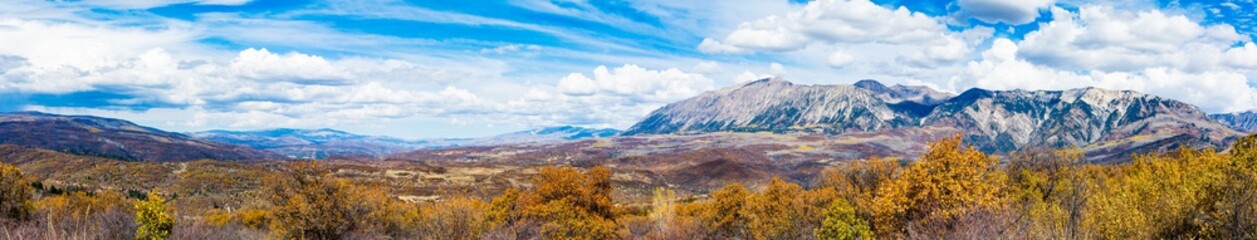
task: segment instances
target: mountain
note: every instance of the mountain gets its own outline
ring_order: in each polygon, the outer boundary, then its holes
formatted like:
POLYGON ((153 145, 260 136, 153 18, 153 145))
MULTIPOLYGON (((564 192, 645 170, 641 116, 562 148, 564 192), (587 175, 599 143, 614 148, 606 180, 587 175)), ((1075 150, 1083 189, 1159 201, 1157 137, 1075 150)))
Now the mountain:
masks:
POLYGON ((851 85, 799 85, 777 78, 771 78, 709 92, 662 107, 626 131, 625 135, 656 134, 691 134, 717 132, 824 132, 834 134, 857 132, 884 132, 891 129, 913 128, 956 129, 966 134, 967 141, 988 152, 1007 152, 1030 147, 1087 147, 1087 151, 1108 154, 1124 153, 1131 149, 1170 148, 1181 146, 1207 146, 1223 148, 1240 133, 1212 120, 1195 106, 1174 100, 1130 91, 1116 91, 1093 88, 1074 89, 1061 91, 990 90, 972 89, 954 97, 925 87, 907 86, 887 86, 872 80, 863 80, 851 85))
POLYGON ((285 128, 251 131, 238 131, 216 130, 188 134, 193 137, 204 140, 224 143, 244 145, 281 154, 293 158, 319 159, 335 156, 362 156, 377 157, 402 152, 423 149, 435 149, 466 146, 479 146, 505 144, 550 143, 583 139, 613 137, 621 132, 613 129, 596 129, 568 126, 540 128, 481 138, 443 139, 439 138, 429 139, 411 140, 389 137, 360 135, 333 129, 293 129, 285 128))
POLYGON ((1195 106, 1174 100, 1130 91, 1118 91, 1095 88, 1083 88, 1058 91, 1029 91, 1021 90, 995 91, 980 89, 971 89, 938 105, 932 113, 921 119, 922 126, 948 126, 964 129, 970 143, 990 152, 1006 152, 1032 146, 1057 148, 1075 146, 1079 147, 1136 137, 1161 139, 1186 135, 1183 145, 1223 147, 1239 133, 1210 119, 1195 106))
POLYGON ((868 131, 914 125, 912 113, 892 108, 883 100, 869 91, 850 85, 799 85, 777 78, 769 78, 705 93, 698 96, 665 106, 652 112, 643 120, 627 130, 624 135, 720 132, 729 131, 747 132, 760 131, 787 132, 820 131, 834 133, 853 131, 868 131))
POLYGON ((936 105, 954 96, 949 93, 941 92, 925 86, 907 86, 898 84, 891 86, 887 86, 875 80, 865 79, 852 84, 854 87, 868 91, 889 104, 894 104, 906 101, 924 105, 936 105))
POLYGON ((498 135, 489 137, 473 139, 463 145, 493 145, 523 143, 549 143, 588 139, 606 138, 613 137, 620 135, 621 131, 615 129, 605 128, 600 129, 594 128, 587 128, 571 126, 560 126, 556 127, 546 127, 498 135))
POLYGON ((0 144, 7 144, 48 149, 79 154, 91 155, 130 160, 155 161, 175 161, 201 159, 235 160, 256 159, 273 159, 282 157, 275 154, 242 146, 195 139, 183 134, 168 132, 149 127, 141 126, 125 120, 87 116, 71 116, 32 112, 15 112, 11 113, 0 113, 0 144))
POLYGON ((1234 129, 1249 133, 1257 133, 1257 110, 1251 110, 1249 111, 1232 113, 1214 114, 1209 115, 1211 118, 1217 121, 1227 125, 1234 129))
POLYGON ((359 135, 332 129, 300 129, 281 128, 275 129, 252 131, 238 131, 216 130, 188 134, 193 137, 209 141, 243 145, 274 152, 293 158, 319 159, 334 156, 354 156, 358 155, 377 156, 423 148, 426 144, 443 145, 443 141, 434 140, 424 141, 412 141, 388 137, 359 135))

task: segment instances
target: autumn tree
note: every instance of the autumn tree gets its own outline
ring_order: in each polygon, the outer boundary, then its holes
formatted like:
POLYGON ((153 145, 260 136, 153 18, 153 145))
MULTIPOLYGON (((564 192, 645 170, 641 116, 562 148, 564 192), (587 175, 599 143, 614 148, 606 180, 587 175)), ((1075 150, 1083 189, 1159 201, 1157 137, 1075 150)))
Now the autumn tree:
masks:
POLYGON ((480 239, 483 233, 487 231, 491 224, 487 218, 488 204, 478 200, 465 197, 456 197, 440 202, 425 204, 416 212, 420 215, 416 225, 417 235, 434 240, 445 240, 480 239))
POLYGON ((741 185, 736 183, 726 185, 720 189, 712 193, 710 200, 701 207, 702 211, 700 216, 704 221, 706 227, 710 233, 706 235, 716 238, 733 239, 735 238, 742 239, 750 236, 748 228, 749 217, 745 215, 746 200, 751 193, 741 185))
POLYGON ((136 232, 136 239, 151 240, 160 240, 169 239, 175 224, 174 218, 172 217, 166 204, 166 200, 154 191, 147 195, 146 199, 136 201, 134 205, 137 227, 136 232))
POLYGON ((746 225, 752 239, 801 239, 812 233, 806 230, 811 225, 806 222, 813 220, 803 216, 810 210, 802 201, 801 196, 804 191, 799 185, 787 182, 779 178, 772 178, 769 185, 760 193, 750 195, 745 201, 745 205, 742 209, 743 215, 747 218, 746 225))
POLYGON ((33 206, 31 201, 33 193, 29 182, 23 175, 21 171, 14 166, 8 164, 0 163, 0 218, 20 221, 28 219, 30 217, 33 206))
POLYGON ((872 221, 874 212, 873 200, 877 198, 878 188, 895 177, 901 169, 899 161, 893 158, 871 158, 873 159, 846 161, 834 167, 823 170, 821 174, 820 185, 822 189, 834 189, 837 198, 844 200, 852 206, 857 216, 866 221, 872 221))
POLYGON ((872 239, 873 235, 868 222, 856 214, 855 208, 844 199, 836 199, 824 212, 824 217, 822 225, 814 231, 815 239, 830 240, 872 239))
POLYGON ((672 221, 675 217, 675 205, 673 202, 675 198, 675 191, 670 189, 658 188, 653 192, 652 203, 652 209, 649 216, 655 228, 659 231, 664 231, 669 228, 672 221))
POLYGON ((266 190, 271 194, 266 198, 272 206, 270 223, 272 232, 282 238, 319 239, 342 239, 357 231, 369 230, 371 224, 375 224, 369 217, 381 201, 385 201, 383 194, 363 194, 347 181, 333 176, 330 170, 316 162, 300 162, 290 164, 286 170, 267 180, 270 184, 266 190))
POLYGON ((898 177, 880 186, 874 204, 876 219, 875 225, 880 234, 890 237, 908 233, 903 231, 910 230, 915 234, 930 236, 947 234, 956 229, 962 217, 980 212, 997 211, 1003 204, 1005 174, 997 168, 999 159, 988 156, 972 147, 963 147, 961 137, 957 135, 930 144, 929 151, 901 172, 898 177))
POLYGON ((1082 218, 1086 216, 1084 210, 1089 193, 1087 172, 1084 167, 1082 151, 1072 150, 1031 149, 1012 154, 1006 165, 1009 178, 1010 212, 1016 216, 1017 221, 1011 223, 1009 234, 1016 234, 1026 238, 1045 239, 1077 239, 1086 234, 1081 227, 1082 218))
POLYGON ((538 174, 532 178, 532 188, 527 191, 517 191, 511 190, 491 202, 488 220, 499 227, 498 231, 492 234, 510 238, 530 238, 535 233, 551 239, 606 239, 618 236, 616 222, 618 211, 611 196, 612 186, 610 182, 611 173, 609 169, 600 166, 588 169, 584 173, 572 167, 548 167, 540 169, 538 174))

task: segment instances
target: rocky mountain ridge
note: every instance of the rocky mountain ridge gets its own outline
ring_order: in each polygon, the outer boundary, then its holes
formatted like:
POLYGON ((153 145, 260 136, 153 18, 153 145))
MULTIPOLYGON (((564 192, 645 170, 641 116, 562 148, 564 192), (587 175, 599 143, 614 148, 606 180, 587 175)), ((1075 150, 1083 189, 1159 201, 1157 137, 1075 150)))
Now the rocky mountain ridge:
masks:
POLYGON ((1229 126, 1234 129, 1249 133, 1257 133, 1257 110, 1250 110, 1241 112, 1214 114, 1208 115, 1213 119, 1229 126))
POLYGON ((966 140, 989 152, 1007 152, 1030 147, 1084 147, 1109 142, 1119 142, 1136 137, 1147 139, 1179 139, 1172 143, 1159 142, 1167 147, 1184 145, 1222 148, 1241 133, 1211 119, 1195 106, 1174 100, 1135 92, 1087 88, 1064 90, 997 90, 971 89, 955 96, 919 86, 886 86, 872 80, 863 80, 851 85, 809 85, 795 84, 776 77, 713 91, 662 107, 626 131, 625 135, 660 134, 692 134, 716 132, 824 132, 833 134, 884 131, 888 129, 946 127, 959 129, 966 134, 966 140))

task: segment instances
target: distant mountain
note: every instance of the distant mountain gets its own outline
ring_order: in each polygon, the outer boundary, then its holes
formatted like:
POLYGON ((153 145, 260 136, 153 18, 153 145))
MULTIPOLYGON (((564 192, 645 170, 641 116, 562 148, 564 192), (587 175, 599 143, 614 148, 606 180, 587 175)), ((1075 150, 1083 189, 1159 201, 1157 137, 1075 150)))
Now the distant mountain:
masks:
POLYGON ((359 135, 332 129, 298 129, 280 128, 275 129, 252 131, 237 131, 215 130, 188 134, 196 138, 211 141, 249 146, 255 148, 275 152, 293 158, 318 159, 334 156, 355 156, 360 155, 377 156, 418 149, 422 148, 428 145, 444 145, 446 141, 435 140, 413 141, 388 137, 359 135))
POLYGON ((709 92, 662 107, 626 131, 625 135, 654 134, 689 134, 719 132, 824 132, 834 134, 857 132, 875 132, 904 128, 942 128, 957 129, 966 134, 969 142, 988 152, 1006 152, 1029 147, 1090 147, 1089 151, 1118 154, 1130 149, 1144 149, 1155 145, 1166 149, 1181 145, 1223 147, 1240 133, 1212 120, 1195 106, 1177 101, 1130 91, 1117 91, 1089 88, 1060 91, 1027 91, 1021 90, 999 91, 972 89, 954 97, 927 87, 887 86, 872 80, 863 80, 851 85, 799 85, 777 78, 771 78, 709 92))
POLYGON ((998 91, 971 89, 938 105, 931 114, 921 119, 922 126, 950 126, 965 130, 969 143, 991 152, 1007 152, 1030 146, 1051 147, 1087 146, 1105 142, 1112 142, 1135 137, 1161 139, 1185 135, 1180 144, 1192 146, 1210 146, 1224 148, 1230 139, 1240 134, 1210 119, 1195 106, 1174 100, 1130 91, 1117 91, 1094 88, 1084 88, 1059 91, 1028 91, 1020 90, 998 91))
POLYGON ((605 138, 618 136, 622 132, 618 130, 606 128, 601 129, 570 126, 561 126, 557 127, 552 127, 540 128, 482 138, 472 139, 463 145, 492 145, 522 143, 548 143, 587 139, 605 138))
POLYGON ((1249 111, 1232 113, 1214 114, 1209 115, 1211 118, 1217 121, 1227 125, 1234 129, 1249 133, 1257 133, 1257 110, 1251 110, 1249 111))
POLYGON ((274 152, 294 158, 319 159, 334 156, 366 156, 377 157, 402 152, 423 149, 435 149, 465 146, 479 146, 505 144, 549 143, 594 138, 602 138, 616 136, 621 132, 613 129, 595 129, 567 126, 534 129, 481 138, 445 139, 431 139, 409 140, 391 137, 359 135, 332 129, 290 129, 286 128, 252 131, 237 131, 215 130, 189 134, 193 137, 209 141, 243 145, 274 152))
MULTIPOLYGON (((746 132, 761 131, 784 132, 819 131, 834 133, 853 131, 869 131, 914 125, 913 112, 905 109, 896 110, 874 93, 851 85, 799 85, 777 78, 769 78, 705 93, 698 96, 667 105, 651 113, 643 120, 627 130, 624 135, 723 132, 727 131, 746 132)), ((882 95, 894 95, 883 91, 882 95)))
POLYGON ((14 112, 12 113, 0 113, 0 144, 9 144, 47 149, 72 153, 130 160, 157 161, 174 161, 202 159, 237 160, 282 158, 279 155, 242 146, 195 139, 183 134, 162 131, 154 128, 142 126, 124 120, 87 116, 71 116, 32 112, 14 112))

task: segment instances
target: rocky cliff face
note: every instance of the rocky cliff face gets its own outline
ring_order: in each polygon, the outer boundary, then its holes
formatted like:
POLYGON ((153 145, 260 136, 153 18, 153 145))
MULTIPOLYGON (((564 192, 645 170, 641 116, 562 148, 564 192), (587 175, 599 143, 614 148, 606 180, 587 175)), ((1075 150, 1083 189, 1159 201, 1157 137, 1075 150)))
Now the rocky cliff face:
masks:
POLYGON ((1210 115, 1211 118, 1219 122, 1227 125, 1234 129, 1248 133, 1257 133, 1257 110, 1252 110, 1250 111, 1232 113, 1214 114, 1210 115))

